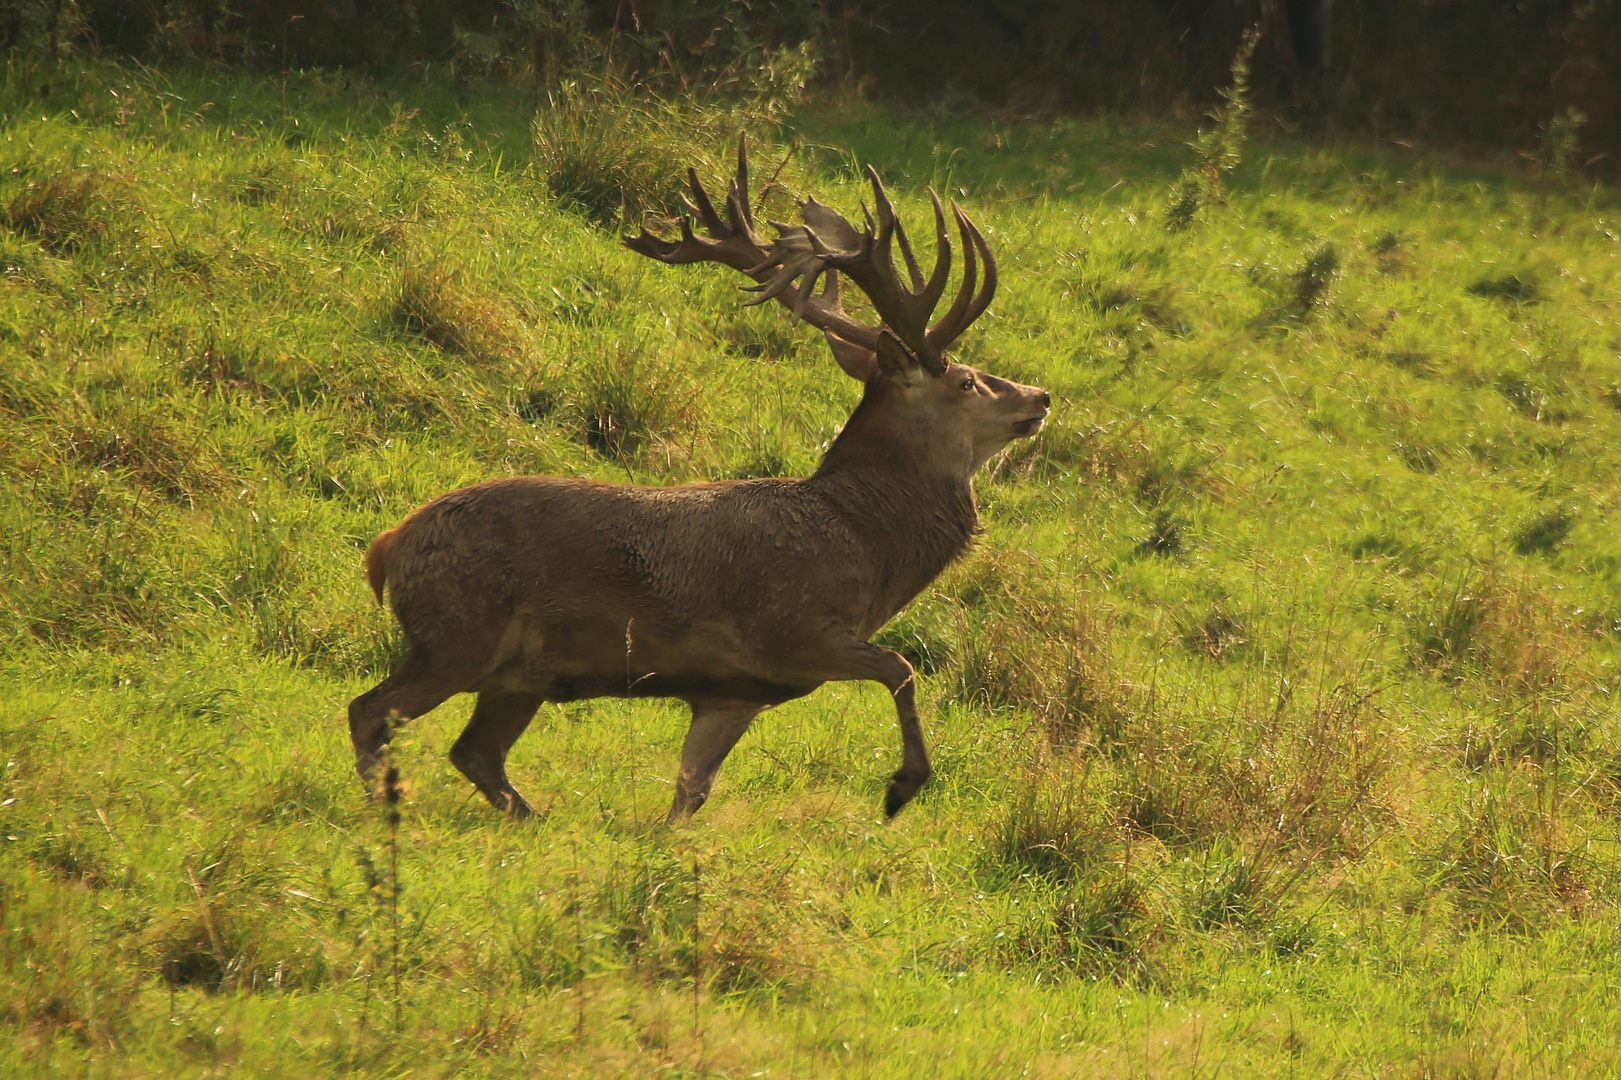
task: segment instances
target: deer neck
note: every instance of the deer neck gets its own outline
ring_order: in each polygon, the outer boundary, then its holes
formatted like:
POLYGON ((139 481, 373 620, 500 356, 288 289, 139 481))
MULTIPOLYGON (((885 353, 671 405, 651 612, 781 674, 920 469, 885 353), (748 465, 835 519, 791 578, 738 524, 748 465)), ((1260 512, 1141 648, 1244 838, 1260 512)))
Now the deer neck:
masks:
POLYGON ((955 460, 962 456, 934 444, 925 426, 914 430, 885 417, 869 392, 824 457, 816 473, 806 481, 820 492, 865 544, 880 595, 874 597, 875 629, 898 611, 968 549, 979 527, 970 462, 955 460))

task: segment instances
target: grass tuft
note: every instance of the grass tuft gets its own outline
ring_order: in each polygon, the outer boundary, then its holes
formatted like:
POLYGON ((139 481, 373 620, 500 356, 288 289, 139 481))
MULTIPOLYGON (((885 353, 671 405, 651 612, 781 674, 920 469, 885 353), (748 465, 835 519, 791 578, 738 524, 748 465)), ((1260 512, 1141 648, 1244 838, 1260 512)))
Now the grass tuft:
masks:
POLYGON ((1337 249, 1331 242, 1316 249, 1292 275, 1293 295, 1292 300, 1294 312, 1303 318, 1309 315, 1322 304, 1340 271, 1340 262, 1337 249))
POLYGON ((89 410, 61 433, 61 450, 83 465, 124 478, 157 495, 190 504, 228 484, 231 479, 209 434, 188 426, 180 416, 155 404, 138 404, 89 410))
POLYGON ((1181 633, 1182 645, 1191 653, 1216 661, 1237 658, 1251 642, 1249 630, 1243 617, 1228 611, 1217 605, 1203 616, 1189 623, 1181 633))
POLYGON ((1582 916, 1599 896, 1601 887, 1592 870, 1591 857, 1571 846, 1558 821, 1545 773, 1534 766, 1516 765, 1496 770, 1458 810, 1450 828, 1427 855, 1433 861, 1435 878, 1454 893, 1467 925, 1523 933, 1545 924, 1549 919, 1582 916))
POLYGON ((172 987, 193 987, 209 992, 278 990, 320 985, 328 978, 327 942, 312 938, 277 895, 285 891, 284 879, 262 853, 245 849, 234 840, 227 843, 188 862, 183 871, 193 900, 156 920, 146 933, 146 948, 161 978, 172 987))
POLYGON ((1468 286, 1466 290, 1471 295, 1518 304, 1534 303, 1541 298, 1542 291, 1538 275, 1530 269, 1509 269, 1493 275, 1479 279, 1468 286))
POLYGON ((590 358, 575 374, 574 410, 583 442, 602 457, 625 465, 648 460, 654 456, 667 457, 678 449, 680 438, 694 430, 701 416, 696 395, 680 378, 675 367, 643 360, 632 351, 590 358))
POLYGON ((946 692, 949 699, 971 707, 1024 710, 1039 720, 1051 739, 1062 745, 1073 744, 1087 728, 1112 726, 1118 721, 1120 686, 1108 660, 1109 615, 1078 594, 1064 596, 1051 589, 1049 574, 1040 560, 1012 551, 989 551, 977 556, 968 571, 953 584, 964 627, 958 634, 946 692))
POLYGON ((101 173, 85 171, 57 175, 30 181, 6 203, 0 223, 38 240, 48 251, 70 253, 106 237, 132 206, 127 185, 120 179, 101 173))
POLYGON ((113 871, 103 844, 88 841, 75 830, 59 831, 51 829, 34 838, 30 846, 29 858, 38 868, 57 877, 62 881, 93 890, 103 889, 114 883, 121 876, 113 871))
POLYGON ((1478 677, 1500 688, 1529 695, 1566 686, 1579 667, 1580 646, 1569 617, 1526 576, 1511 582, 1495 571, 1455 577, 1451 582, 1440 582, 1420 597, 1409 618, 1409 652, 1414 661, 1439 676, 1454 680, 1478 677))
POLYGON ((1128 984, 1144 984, 1151 980, 1146 948, 1152 928, 1144 889, 1130 875, 1101 876, 1041 892, 1032 891, 1018 918, 1008 929, 995 952, 999 959, 1017 961, 1050 977, 1057 973, 1075 976, 1107 977, 1128 984))
POLYGON ((407 334, 441 350, 483 364, 499 364, 517 353, 513 312, 506 303, 474 289, 466 282, 466 272, 438 258, 406 261, 390 313, 393 322, 407 334))
POLYGON ((1056 884, 1081 878, 1116 856, 1121 839, 1117 823, 1111 820, 1113 807, 1089 770, 1047 768, 1025 777, 1018 799, 1009 807, 989 854, 992 864, 1016 878, 1032 877, 1056 884))
POLYGON ((701 174, 712 171, 705 166, 704 148, 713 145, 724 121, 713 121, 697 110, 683 110, 609 79, 596 87, 567 82, 537 113, 532 128, 534 147, 532 171, 551 196, 603 228, 639 221, 644 213, 674 211, 686 186, 686 168, 698 167, 701 174))
POLYGON ((1515 531, 1513 537, 1514 549, 1521 555, 1541 554, 1550 555, 1564 542, 1580 519, 1570 507, 1557 506, 1536 514, 1524 521, 1515 531))
POLYGON ((1182 516, 1161 508, 1155 514, 1147 534, 1137 543, 1135 550, 1137 554, 1145 556, 1175 556, 1183 553, 1185 522, 1182 516))

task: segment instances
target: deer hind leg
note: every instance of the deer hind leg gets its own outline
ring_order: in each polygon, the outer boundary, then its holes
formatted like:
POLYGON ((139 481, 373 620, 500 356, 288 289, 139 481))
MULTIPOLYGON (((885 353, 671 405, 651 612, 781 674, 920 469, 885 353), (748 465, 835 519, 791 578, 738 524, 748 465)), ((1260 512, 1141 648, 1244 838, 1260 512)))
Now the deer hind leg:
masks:
POLYGON ((505 764, 509 751, 531 722, 542 701, 539 695, 500 689, 489 689, 479 693, 472 717, 449 752, 450 760, 478 789, 494 807, 520 819, 532 816, 534 812, 531 806, 511 784, 506 773, 505 764))
POLYGON ((672 825, 692 816, 707 800, 715 776, 724 760, 764 706, 731 704, 723 705, 694 702, 692 721, 685 739, 674 800, 666 822, 672 825))
POLYGON ((368 780, 376 766, 382 749, 390 740, 395 725, 425 714, 465 687, 456 675, 435 664, 423 654, 413 650, 397 670, 372 689, 353 699, 349 707, 349 728, 356 759, 356 769, 362 780, 368 780))

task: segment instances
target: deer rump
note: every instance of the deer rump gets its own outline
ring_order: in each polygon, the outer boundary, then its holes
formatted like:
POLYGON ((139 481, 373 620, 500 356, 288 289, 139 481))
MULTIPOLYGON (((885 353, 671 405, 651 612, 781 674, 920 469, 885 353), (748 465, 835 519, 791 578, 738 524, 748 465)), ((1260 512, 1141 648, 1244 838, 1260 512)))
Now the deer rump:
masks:
POLYGON ((366 560, 369 578, 381 601, 385 581, 391 606, 419 663, 432 665, 455 692, 499 690, 557 703, 602 696, 744 701, 768 707, 810 693, 829 678, 815 662, 853 633, 865 639, 892 615, 874 582, 865 545, 816 492, 795 481, 757 480, 652 488, 540 476, 490 481, 442 496, 375 540, 366 560))

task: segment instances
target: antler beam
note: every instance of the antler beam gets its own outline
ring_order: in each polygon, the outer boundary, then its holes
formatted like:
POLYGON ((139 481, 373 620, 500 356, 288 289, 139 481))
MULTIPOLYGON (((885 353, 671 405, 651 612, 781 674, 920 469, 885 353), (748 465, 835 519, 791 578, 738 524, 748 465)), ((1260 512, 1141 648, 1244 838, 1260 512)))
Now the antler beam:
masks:
POLYGON ((875 348, 880 330, 886 326, 933 375, 943 374, 948 363, 945 350, 988 307, 997 286, 996 265, 988 243, 957 203, 950 207, 964 247, 964 275, 951 309, 931 327, 929 321, 947 286, 951 267, 951 245, 944 210, 933 190, 928 191, 935 217, 936 261, 925 281, 905 231, 876 171, 868 167, 877 217, 863 206, 866 227, 859 231, 837 212, 809 197, 799 206, 804 225, 772 224, 780 236, 768 245, 758 233, 750 207, 745 138, 739 136, 737 173, 729 186, 725 221, 717 214, 694 169, 689 171, 693 198, 685 199, 680 241, 667 241, 646 230, 623 241, 633 250, 666 263, 721 262, 755 279, 753 305, 775 299, 814 327, 867 348, 875 348), (842 308, 838 275, 842 271, 868 298, 882 321, 881 327, 856 323, 842 308), (892 251, 898 243, 910 285, 902 282, 892 251), (694 234, 692 219, 701 221, 709 238, 694 234), (821 294, 814 292, 818 277, 827 276, 821 294))

